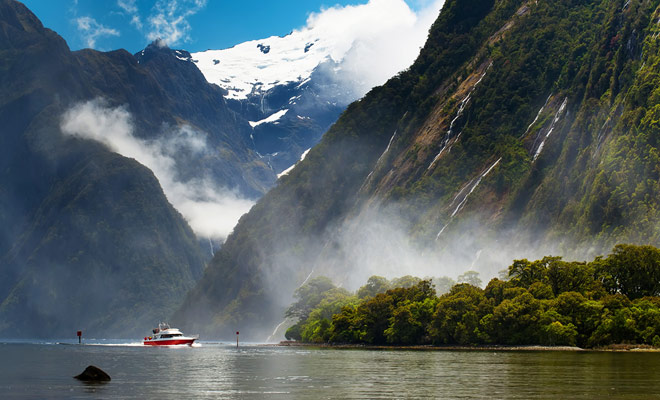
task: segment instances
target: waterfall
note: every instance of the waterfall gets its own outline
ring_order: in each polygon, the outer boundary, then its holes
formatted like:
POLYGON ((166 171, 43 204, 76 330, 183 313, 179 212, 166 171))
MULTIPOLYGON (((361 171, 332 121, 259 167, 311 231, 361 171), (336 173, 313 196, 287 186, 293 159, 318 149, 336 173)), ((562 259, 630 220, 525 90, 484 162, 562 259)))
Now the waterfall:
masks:
POLYGON ((314 270, 312 270, 306 278, 298 287, 299 288, 303 286, 310 278, 314 272, 314 270))
POLYGON ((450 216, 448 221, 438 233, 436 236, 437 241, 441 235, 447 227, 452 221, 456 214, 462 210, 466 203, 469 197, 476 189, 479 185, 482 180, 498 165, 502 158, 501 157, 480 174, 478 178, 475 181, 474 179, 464 186, 464 187, 454 199, 450 205, 450 206, 454 204, 456 200, 465 189, 469 187, 470 189, 463 197, 450 216))
POLYGON ((391 137, 386 148, 379 158, 378 159, 376 163, 376 166, 380 163, 381 159, 387 154, 398 131, 399 130, 395 130, 395 131, 391 137))
MULTIPOLYGON (((287 322, 288 318, 286 316, 274 329, 272 333, 266 340, 267 343, 270 343, 271 341, 277 333, 281 326, 287 322)), ((298 287, 296 290, 306 284, 313 274, 315 270, 312 270, 305 279, 298 287)))
POLYGON ((208 239, 209 241, 211 256, 214 257, 214 249, 210 236, 208 239))
POLYGON ((601 141, 604 136, 604 133, 607 125, 610 121, 612 116, 608 116, 608 117, 601 127, 597 135, 596 142, 596 147, 593 153, 592 158, 592 159, 595 157, 599 150, 601 145, 601 141))
POLYGON ((451 215, 452 218, 463 208, 469 197, 479 185, 483 178, 487 176, 491 171, 501 161, 500 157, 496 162, 491 165, 486 171, 481 174, 468 193, 467 193, 451 215))
POLYGON ((474 270, 474 268, 478 260, 480 259, 483 249, 481 249, 476 252, 475 257, 472 263, 471 262, 470 270, 474 270))
MULTIPOLYGON (((389 151, 395 137, 396 137, 398 130, 395 130, 389 141, 387 146, 374 165, 374 167, 372 170, 368 175, 358 192, 362 192, 363 188, 367 185, 380 162, 388 152, 389 151)), ((404 116, 405 118, 405 113, 404 116)))
MULTIPOLYGON (((485 77, 488 71, 492 66, 492 61, 474 85, 470 89, 467 95, 460 103, 459 107, 455 116, 450 123, 449 129, 446 133, 442 142, 441 147, 439 151, 427 168, 427 172, 434 166, 437 161, 441 156, 449 144, 452 138, 453 133, 454 125, 457 121, 462 115, 467 104, 471 98, 472 93, 485 77)), ((457 135, 456 139, 457 141, 462 133, 462 131, 457 135)))
POLYGON ((529 131, 531 128, 537 121, 544 109, 547 105, 549 101, 552 96, 552 94, 550 94, 546 100, 543 106, 540 108, 533 121, 530 123, 525 132, 521 137, 521 138, 525 136, 529 131))
POLYGON ((277 325, 272 333, 266 340, 267 343, 270 343, 274 338, 280 328, 287 320, 288 319, 284 319, 281 323, 277 325))
POLYGON ((451 221, 451 218, 450 221, 442 227, 442 228, 438 233, 436 236, 436 240, 438 240, 441 235, 447 227, 451 221))
MULTIPOLYGON (((536 161, 542 150, 546 141, 553 131, 557 122, 559 121, 562 114, 567 104, 567 98, 565 98, 562 103, 560 107, 556 113, 554 117, 550 127, 545 135, 541 141, 533 157, 533 161, 536 161)), ((536 144, 536 140, 535 142, 534 144, 536 144)))
POLYGON ((427 168, 427 171, 430 170, 443 153, 452 137, 452 134, 455 122, 460 118, 464 110, 466 105, 469 101, 471 97, 471 91, 461 102, 458 110, 456 115, 450 123, 450 126, 442 142, 440 151, 438 153, 434 158, 427 168))

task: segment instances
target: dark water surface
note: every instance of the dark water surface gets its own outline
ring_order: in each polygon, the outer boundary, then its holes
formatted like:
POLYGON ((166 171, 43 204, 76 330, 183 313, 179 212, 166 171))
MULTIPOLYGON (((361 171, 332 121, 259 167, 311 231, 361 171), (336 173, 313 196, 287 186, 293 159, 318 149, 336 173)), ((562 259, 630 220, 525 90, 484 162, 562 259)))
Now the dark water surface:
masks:
POLYGON ((631 399, 660 398, 660 353, 537 352, 489 351, 403 351, 318 349, 287 347, 247 346, 238 349, 230 344, 202 343, 200 347, 155 348, 132 344, 67 345, 51 343, 0 342, 0 399, 60 398, 179 399, 218 398, 345 399, 355 398, 514 399, 598 399, 602 398, 631 399), (106 384, 88 385, 71 378, 92 363, 110 374, 112 381, 106 384))

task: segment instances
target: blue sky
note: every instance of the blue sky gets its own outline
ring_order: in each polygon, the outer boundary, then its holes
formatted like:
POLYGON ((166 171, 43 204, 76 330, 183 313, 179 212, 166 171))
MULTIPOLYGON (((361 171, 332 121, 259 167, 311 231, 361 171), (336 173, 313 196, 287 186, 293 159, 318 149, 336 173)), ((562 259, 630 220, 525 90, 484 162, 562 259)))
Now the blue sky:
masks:
MULTIPOLYGON (((259 39, 275 35, 284 35, 295 29, 303 27, 309 15, 328 7, 365 4, 366 0, 132 0, 22 0, 46 26, 63 36, 73 50, 89 47, 104 51, 124 48, 133 53, 140 50, 157 37, 166 37, 171 47, 187 49, 192 52, 210 49, 222 49, 249 40, 259 39)), ((431 0, 404 0, 415 12, 429 4, 431 0)))

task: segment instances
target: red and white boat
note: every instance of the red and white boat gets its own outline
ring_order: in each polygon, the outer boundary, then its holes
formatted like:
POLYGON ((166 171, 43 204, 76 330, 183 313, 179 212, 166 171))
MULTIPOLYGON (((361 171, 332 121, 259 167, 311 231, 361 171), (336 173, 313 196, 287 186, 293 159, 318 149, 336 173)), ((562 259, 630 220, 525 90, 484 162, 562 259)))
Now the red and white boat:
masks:
POLYGON ((178 328, 172 328, 166 323, 161 323, 157 326, 159 327, 152 330, 153 334, 152 336, 145 337, 143 344, 155 346, 162 345, 166 346, 173 345, 192 345, 194 341, 198 339, 198 335, 192 336, 185 336, 178 328))

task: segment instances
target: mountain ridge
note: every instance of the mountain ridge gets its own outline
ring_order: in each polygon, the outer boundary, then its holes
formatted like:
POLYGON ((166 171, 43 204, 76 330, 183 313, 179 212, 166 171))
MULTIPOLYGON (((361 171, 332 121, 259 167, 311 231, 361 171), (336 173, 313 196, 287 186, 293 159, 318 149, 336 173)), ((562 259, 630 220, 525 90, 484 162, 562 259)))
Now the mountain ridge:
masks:
MULTIPOLYGON (((177 178, 184 181, 195 173, 203 174, 228 187, 238 186, 257 197, 277 178, 245 144, 250 126, 225 106, 221 92, 208 85, 198 70, 172 65, 179 74, 198 77, 179 85, 166 85, 170 78, 163 69, 140 65, 135 57, 123 50, 106 53, 89 50, 71 52, 63 39, 43 25, 24 5, 12 0, 0 1, 0 123, 4 127, 0 137, 0 333, 6 337, 63 337, 80 328, 90 335, 104 336, 109 330, 122 337, 139 337, 157 320, 166 318, 202 273, 206 261, 197 238, 182 215, 169 202, 155 174, 134 159, 118 155, 118 149, 101 140, 90 140, 84 130, 104 129, 103 137, 119 134, 155 143, 163 133, 185 135, 192 131, 215 146, 216 154, 206 154, 206 170, 181 169, 177 178), (193 100, 200 108, 212 106, 218 111, 204 115, 194 112, 193 100), (208 96, 203 99, 188 95, 185 102, 175 98, 186 90, 208 96), (78 123, 71 134, 70 116, 77 111, 78 123), (107 115, 123 117, 118 120, 103 120, 107 115), (79 107, 91 103, 95 108, 79 107), (230 161, 234 167, 223 168, 230 161)), ((178 151, 173 162, 184 161, 190 152, 178 151)))

